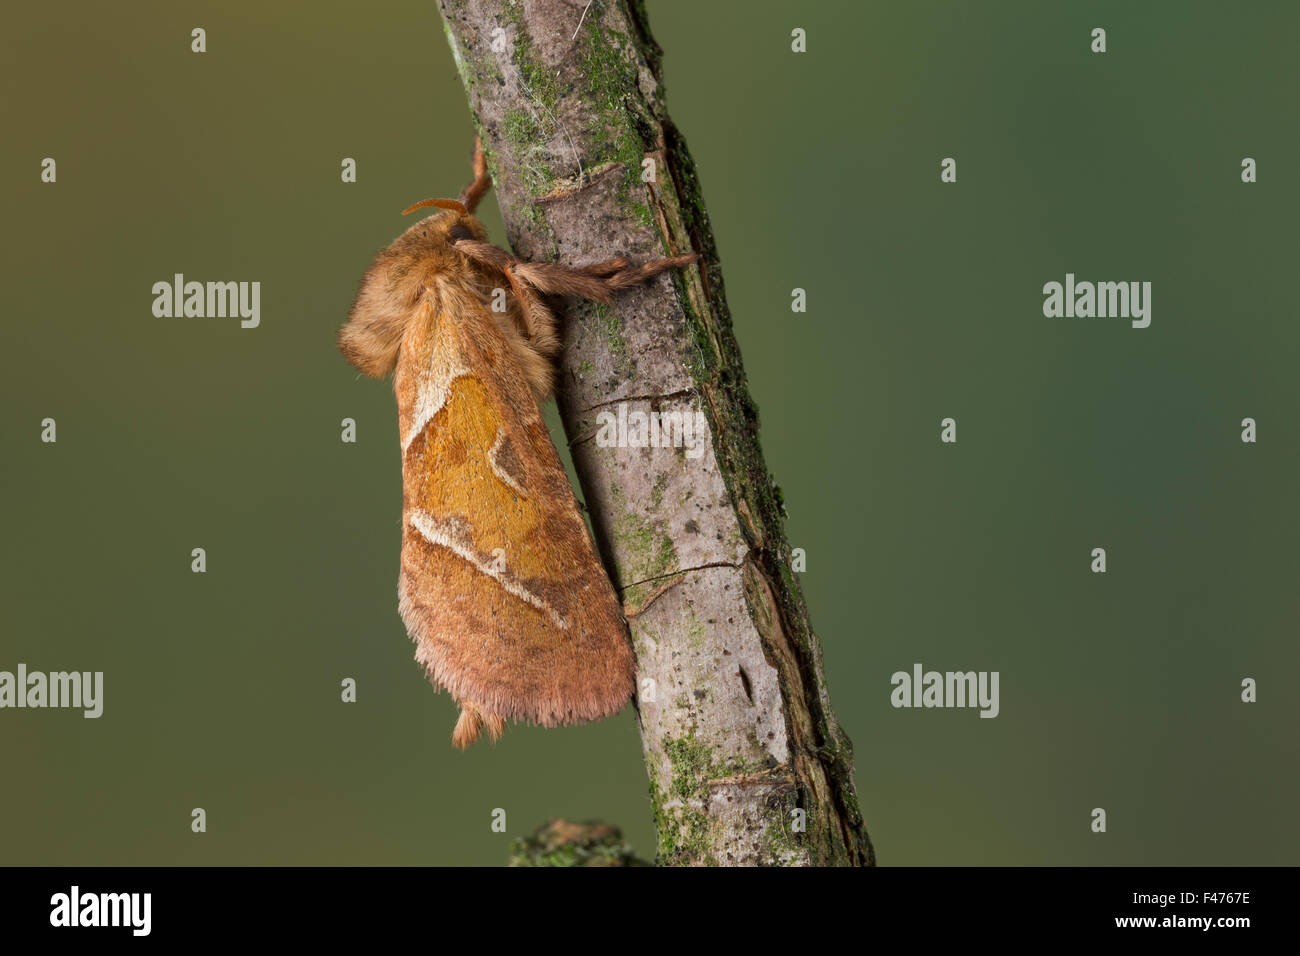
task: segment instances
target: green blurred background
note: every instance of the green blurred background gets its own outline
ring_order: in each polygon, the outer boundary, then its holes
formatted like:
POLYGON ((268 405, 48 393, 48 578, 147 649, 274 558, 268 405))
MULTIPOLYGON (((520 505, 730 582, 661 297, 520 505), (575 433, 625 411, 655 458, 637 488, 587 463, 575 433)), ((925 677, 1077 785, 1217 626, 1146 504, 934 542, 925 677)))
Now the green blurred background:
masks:
MULTIPOLYGON (((698 161, 771 469, 787 495, 790 541, 809 553, 803 580, 839 717, 856 745, 858 793, 882 864, 1276 864, 1297 862, 1297 475, 1300 471, 1293 256, 1300 159, 1296 3, 651 3, 650 22, 664 50, 670 109, 698 161), (891 709, 889 675, 912 666, 1001 671, 1001 715, 891 709), (1153 324, 1043 318, 1041 286, 1070 272, 1082 279, 1153 281, 1153 324), (1090 549, 1108 548, 1109 573, 1089 573, 1090 549), (1260 680, 1258 704, 1238 701, 1243 676, 1260 680), (1107 28, 1109 53, 1089 53, 1091 27, 1107 28), (959 444, 940 444, 939 421, 957 418, 959 444), (1241 157, 1259 161, 1259 184, 1240 183, 1241 157), (958 184, 939 183, 939 161, 957 158, 958 184), (1091 834, 1089 811, 1106 807, 1110 832, 1091 834), (1239 442, 1244 416, 1259 421, 1259 444, 1239 442), (808 289, 808 314, 789 311, 793 287, 808 289), (789 52, 794 26, 808 30, 808 53, 789 52)), ((357 377, 332 342, 371 255, 403 227, 398 209, 461 188, 473 127, 432 2, 182 4, 155 2, 14 7, 3 28, 3 319, 0 323, 4 526, 0 668, 104 670, 106 712, 0 710, 0 863, 53 864, 501 864, 509 841, 552 815, 615 821, 646 856, 654 852, 647 788, 633 716, 565 730, 511 729, 497 747, 451 750, 452 702, 427 686, 395 609, 400 503, 395 407, 389 386, 357 377), (151 285, 179 271, 196 280, 260 280, 262 327, 244 331, 235 320, 153 318, 151 285), (359 443, 339 442, 341 418, 358 420, 359 443), (357 158, 359 182, 340 183, 341 158, 357 158), (357 679, 359 702, 340 704, 339 682, 357 679), (190 832, 190 808, 207 809, 208 833, 190 832), (208 573, 190 573, 191 548, 207 549, 208 573), (58 184, 38 180, 43 157, 57 159, 58 184), (190 53, 192 27, 207 29, 208 53, 190 53), (44 417, 58 420, 58 444, 40 443, 44 417), (489 830, 496 807, 507 809, 508 834, 489 830)), ((504 235, 491 202, 484 215, 498 242, 504 235)))

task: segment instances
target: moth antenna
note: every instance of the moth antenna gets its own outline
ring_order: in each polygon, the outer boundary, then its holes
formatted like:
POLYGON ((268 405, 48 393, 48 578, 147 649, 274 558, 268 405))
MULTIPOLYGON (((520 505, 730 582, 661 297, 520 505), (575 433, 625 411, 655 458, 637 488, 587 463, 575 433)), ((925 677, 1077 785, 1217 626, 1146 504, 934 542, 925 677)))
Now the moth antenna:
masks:
POLYGON ((469 212, 461 202, 457 200, 443 199, 426 199, 415 204, 402 211, 402 215, 406 215, 418 209, 431 206, 458 212, 463 216, 468 216, 469 212))
POLYGON ((472 161, 473 180, 465 189, 461 195, 460 201, 472 214, 492 184, 480 139, 476 136, 472 161))

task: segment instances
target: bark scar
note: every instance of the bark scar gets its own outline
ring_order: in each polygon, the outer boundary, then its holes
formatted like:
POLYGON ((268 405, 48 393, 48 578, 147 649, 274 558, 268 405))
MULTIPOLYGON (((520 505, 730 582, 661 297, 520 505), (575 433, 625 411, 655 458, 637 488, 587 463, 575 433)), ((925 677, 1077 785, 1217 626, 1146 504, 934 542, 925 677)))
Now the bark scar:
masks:
POLYGON ((586 171, 585 176, 581 173, 576 177, 561 180, 555 187, 548 192, 536 198, 536 202, 541 203, 555 202, 570 197, 590 188, 613 173, 624 169, 623 164, 616 162, 609 162, 586 171))

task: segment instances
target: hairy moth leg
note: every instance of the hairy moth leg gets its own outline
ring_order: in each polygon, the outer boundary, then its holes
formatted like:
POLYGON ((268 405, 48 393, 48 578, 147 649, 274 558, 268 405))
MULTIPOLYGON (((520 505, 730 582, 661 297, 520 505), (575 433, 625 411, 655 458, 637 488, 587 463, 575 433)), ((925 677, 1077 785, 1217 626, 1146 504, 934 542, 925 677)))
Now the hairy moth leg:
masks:
POLYGON ((698 256, 694 253, 652 260, 633 266, 624 256, 585 266, 569 266, 557 263, 524 261, 488 242, 466 238, 454 241, 454 248, 475 261, 504 275, 517 292, 520 285, 528 285, 532 291, 546 295, 573 295, 612 305, 614 292, 640 284, 663 272, 697 262, 698 256))
POLYGON ((458 705, 462 709, 452 734, 452 742, 455 747, 462 750, 466 749, 477 740, 481 731, 486 727, 490 738, 495 743, 503 735, 505 727, 505 719, 470 700, 459 700, 458 705))
POLYGON ((526 284, 541 294, 574 295, 611 305, 615 292, 643 283, 659 274, 698 261, 695 254, 679 256, 651 260, 638 265, 632 265, 622 257, 583 267, 571 267, 556 263, 532 262, 516 260, 510 264, 510 270, 521 284, 526 284))
POLYGON ((539 402, 551 396, 555 374, 554 361, 561 349, 556 317, 543 300, 544 295, 574 295, 611 305, 616 291, 644 282, 660 273, 695 262, 698 257, 692 254, 654 260, 634 266, 623 256, 597 263, 577 267, 551 263, 533 263, 520 259, 491 243, 471 238, 458 238, 452 246, 473 261, 503 276, 512 290, 518 307, 514 316, 516 328, 506 331, 512 347, 539 402))

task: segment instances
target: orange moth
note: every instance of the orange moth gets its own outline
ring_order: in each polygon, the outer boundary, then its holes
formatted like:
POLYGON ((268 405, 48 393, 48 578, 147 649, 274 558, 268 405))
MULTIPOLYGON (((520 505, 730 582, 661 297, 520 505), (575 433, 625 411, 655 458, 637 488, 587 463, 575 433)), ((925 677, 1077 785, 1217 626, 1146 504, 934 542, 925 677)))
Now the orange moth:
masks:
POLYGON ((347 322, 339 332, 339 347, 351 365, 372 377, 394 373, 404 482, 398 609, 431 683, 447 689, 461 709, 451 740, 459 748, 472 744, 484 729, 497 740, 508 718, 552 726, 599 719, 621 710, 634 690, 634 659, 624 617, 541 415, 539 403, 551 397, 560 342, 547 295, 575 295, 610 304, 614 292, 696 260, 691 254, 633 265, 622 257, 582 267, 521 261, 487 241, 486 231, 473 212, 491 184, 482 150, 476 142, 472 181, 458 200, 427 199, 404 212, 431 206, 440 211, 414 224, 382 251, 365 274, 347 322))

